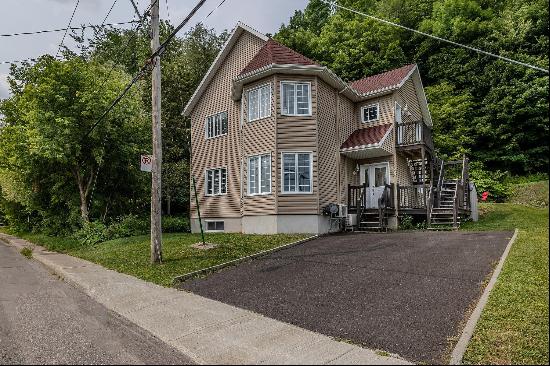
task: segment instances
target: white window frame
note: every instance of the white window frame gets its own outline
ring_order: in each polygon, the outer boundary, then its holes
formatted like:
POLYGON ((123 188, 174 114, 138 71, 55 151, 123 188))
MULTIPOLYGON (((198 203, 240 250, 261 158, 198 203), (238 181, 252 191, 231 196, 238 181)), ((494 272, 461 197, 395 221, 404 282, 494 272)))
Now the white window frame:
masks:
POLYGON ((226 166, 219 166, 221 167, 210 168, 206 168, 205 171, 204 175, 204 180, 205 184, 204 189, 205 196, 211 197, 218 196, 222 196, 227 195, 228 189, 228 170, 226 166), (220 171, 219 187, 219 191, 220 193, 215 193, 209 194, 208 191, 208 172, 211 171, 220 170, 225 169, 226 174, 226 178, 225 183, 226 184, 224 193, 221 193, 222 191, 222 182, 221 173, 220 171))
POLYGON ((247 186, 246 184, 247 190, 247 195, 249 196, 268 195, 272 194, 272 157, 271 152, 267 152, 248 156, 247 161, 247 186), (269 157, 269 192, 264 192, 250 193, 250 160, 253 158, 258 158, 259 164, 258 173, 259 171, 258 180, 258 186, 261 192, 262 183, 261 176, 261 160, 262 156, 266 156, 267 154, 269 157))
POLYGON ((370 123, 375 122, 380 120, 380 107, 379 103, 375 103, 361 107, 361 119, 362 123, 370 123), (365 120, 364 116, 365 118, 364 110, 367 109, 371 108, 372 107, 376 107, 377 112, 377 116, 376 119, 372 119, 365 120))
POLYGON ((205 232, 225 232, 225 221, 223 220, 205 220, 205 232), (208 223, 210 223, 211 222, 222 222, 224 227, 224 229, 222 230, 209 230, 208 227, 208 223))
MULTIPOLYGON (((225 136, 228 134, 229 126, 229 116, 228 111, 223 111, 207 116, 205 119, 205 138, 208 139, 212 139, 220 137, 225 136), (208 133, 209 126, 208 119, 210 118, 214 118, 213 125, 213 130, 214 132, 215 121, 215 117, 224 113, 227 115, 227 130, 225 133, 221 133, 217 135, 209 136, 208 133)), ((224 124, 220 124, 220 131, 224 130, 223 129, 223 125, 224 124)), ((220 122, 221 123, 221 119, 220 122)))
POLYGON ((266 83, 247 90, 246 94, 247 98, 247 119, 248 123, 271 117, 272 115, 272 87, 271 83, 266 83), (269 101, 267 110, 268 112, 266 116, 262 116, 260 112, 261 100, 261 93, 259 90, 266 87, 267 87, 269 91, 268 101, 269 101), (258 118, 251 118, 250 107, 250 92, 258 91, 258 118))
MULTIPOLYGON (((285 80, 280 81, 280 105, 281 115, 286 116, 304 117, 308 117, 312 116, 312 93, 311 82, 309 81, 285 80), (283 91, 283 84, 307 84, 309 89, 308 108, 308 114, 298 114, 296 113, 292 114, 284 113, 283 104, 284 100, 283 91)), ((296 112, 298 111, 297 104, 297 97, 294 100, 294 111, 296 112)))
MULTIPOLYGON (((280 161, 281 183, 280 187, 282 196, 283 195, 307 194, 305 195, 313 194, 313 151, 281 151, 280 161), (309 154, 310 160, 309 158, 310 188, 309 192, 301 191, 285 191, 284 182, 284 154, 292 154, 296 156, 295 163, 295 171, 298 175, 298 163, 297 154, 309 154)), ((298 179, 297 176, 295 182, 297 188, 299 188, 298 179)))

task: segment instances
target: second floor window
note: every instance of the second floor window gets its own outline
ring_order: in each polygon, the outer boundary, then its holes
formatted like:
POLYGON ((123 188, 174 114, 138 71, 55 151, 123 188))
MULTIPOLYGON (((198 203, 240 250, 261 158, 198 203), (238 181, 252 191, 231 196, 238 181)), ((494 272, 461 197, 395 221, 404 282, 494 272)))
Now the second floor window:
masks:
POLYGON ((283 167, 283 193, 312 193, 312 153, 282 153, 283 167))
POLYGON ((252 90, 248 91, 248 121, 250 122, 259 119, 271 116, 271 85, 267 84, 259 87, 252 90))
POLYGON ((207 169, 205 174, 206 184, 206 196, 222 195, 227 193, 227 172, 226 168, 219 168, 215 169, 207 169))
POLYGON ((298 116, 311 116, 311 101, 310 82, 291 82, 283 81, 281 84, 281 109, 283 115, 298 116))
POLYGON ((262 194, 267 194, 271 193, 271 154, 266 154, 262 155, 254 156, 249 157, 248 164, 248 191, 249 195, 262 194))
POLYGON ((206 137, 211 138, 227 134, 228 128, 228 116, 227 112, 221 112, 206 118, 206 137))
POLYGON ((361 108, 362 112, 362 121, 363 123, 376 121, 379 119, 379 104, 373 104, 361 108))

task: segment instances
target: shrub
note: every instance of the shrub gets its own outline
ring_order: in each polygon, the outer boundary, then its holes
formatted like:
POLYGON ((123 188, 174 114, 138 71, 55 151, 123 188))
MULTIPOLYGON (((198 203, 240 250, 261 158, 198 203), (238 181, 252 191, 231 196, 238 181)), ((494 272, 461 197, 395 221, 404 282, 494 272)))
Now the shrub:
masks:
POLYGON ((96 221, 94 222, 85 223, 81 229, 77 231, 73 234, 74 238, 82 245, 94 245, 101 242, 106 240, 106 234, 105 236, 106 226, 102 222, 96 221))
POLYGON ((33 255, 33 251, 32 249, 28 247, 25 247, 20 250, 20 253, 28 259, 31 259, 33 255))
POLYGON ((167 216, 162 218, 162 228, 163 232, 169 233, 184 232, 190 232, 190 225, 188 217, 167 216))
POLYGON ((105 239, 110 240, 120 238, 133 236, 144 235, 148 233, 150 229, 149 219, 141 218, 136 215, 127 215, 119 218, 115 221, 109 225, 105 232, 105 239))
POLYGON ((511 187, 506 181, 507 173, 499 171, 490 171, 485 169, 481 163, 477 162, 472 162, 470 165, 470 178, 475 184, 478 195, 481 195, 485 191, 489 192, 488 200, 502 202, 510 195, 511 187))
POLYGON ((405 214, 400 218, 399 225, 399 229, 404 230, 410 230, 415 228, 414 224, 413 223, 413 217, 409 215, 405 214))

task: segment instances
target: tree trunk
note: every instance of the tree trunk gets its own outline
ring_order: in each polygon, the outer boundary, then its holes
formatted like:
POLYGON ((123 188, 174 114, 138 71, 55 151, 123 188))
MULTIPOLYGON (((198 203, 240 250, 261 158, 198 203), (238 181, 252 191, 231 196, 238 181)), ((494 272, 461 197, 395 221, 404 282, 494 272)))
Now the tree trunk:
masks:
POLYGON ((91 169, 92 173, 87 181, 82 177, 77 166, 73 171, 77 184, 79 190, 81 218, 85 223, 89 222, 88 202, 87 202, 91 187, 94 177, 93 169, 91 169))
POLYGON ((170 216, 171 214, 171 198, 170 194, 167 194, 167 215, 170 216))

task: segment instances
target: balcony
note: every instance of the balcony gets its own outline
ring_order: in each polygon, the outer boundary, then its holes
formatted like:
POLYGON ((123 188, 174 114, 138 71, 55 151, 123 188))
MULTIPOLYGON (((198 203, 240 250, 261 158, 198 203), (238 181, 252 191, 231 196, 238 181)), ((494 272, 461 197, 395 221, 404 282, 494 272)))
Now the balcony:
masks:
POLYGON ((396 132, 396 147, 403 149, 415 149, 423 147, 427 148, 429 151, 433 151, 432 129, 422 119, 418 121, 410 121, 398 123, 395 124, 396 132))

